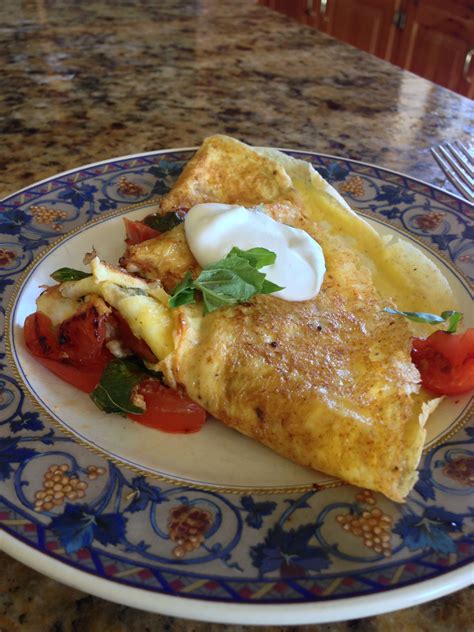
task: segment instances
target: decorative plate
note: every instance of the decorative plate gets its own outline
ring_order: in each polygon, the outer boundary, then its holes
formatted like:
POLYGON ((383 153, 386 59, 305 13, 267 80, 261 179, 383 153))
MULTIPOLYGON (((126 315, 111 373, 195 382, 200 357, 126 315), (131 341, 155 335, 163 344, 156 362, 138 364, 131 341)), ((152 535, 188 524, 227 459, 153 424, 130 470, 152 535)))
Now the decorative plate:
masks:
MULTIPOLYGON (((0 360, 0 546, 11 555, 58 580, 113 601, 176 616, 234 623, 295 624, 361 617, 412 605, 461 588, 472 581, 472 512, 468 503, 474 482, 474 427, 468 425, 469 397, 446 398, 429 424, 428 440, 420 468, 420 478, 405 504, 397 504, 369 491, 355 488, 295 465, 213 420, 197 435, 168 435, 114 416, 102 415, 85 396, 42 369, 25 350, 21 330, 25 316, 34 310, 39 287, 56 267, 78 265, 92 244, 105 259, 114 260, 121 254, 123 234, 121 216, 144 217, 156 198, 170 188, 194 149, 153 152, 106 161, 61 174, 22 190, 0 203, 0 312, 6 321, 0 360)), ((474 248, 472 238, 472 207, 458 198, 407 176, 362 163, 309 152, 287 152, 309 162, 382 232, 401 234, 415 243, 444 270, 466 315, 471 311, 472 294, 468 278, 474 276, 474 248)))

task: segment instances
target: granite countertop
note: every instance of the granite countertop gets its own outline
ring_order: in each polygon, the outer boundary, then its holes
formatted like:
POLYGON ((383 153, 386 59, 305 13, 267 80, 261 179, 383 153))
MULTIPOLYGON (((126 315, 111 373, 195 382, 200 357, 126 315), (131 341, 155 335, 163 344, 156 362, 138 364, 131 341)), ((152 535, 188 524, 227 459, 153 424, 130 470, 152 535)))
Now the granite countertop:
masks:
POLYGON ((349 46, 300 25, 275 12, 246 1, 194 0, 149 0, 114 3, 92 0, 87 2, 6 0, 0 9, 0 59, 1 63, 0 90, 0 197, 57 172, 102 159, 161 148, 197 145, 206 134, 225 132, 251 143, 314 150, 379 164, 439 184, 445 180, 428 150, 443 140, 466 139, 472 134, 473 102, 349 46))
MULTIPOLYGON (((220 131, 254 144, 315 150, 380 164, 452 190, 428 152, 430 147, 443 141, 473 137, 473 102, 355 49, 327 37, 247 0, 129 0, 117 3, 104 0, 77 1, 5 0, 0 9, 0 197, 61 171, 110 157, 169 147, 198 145, 205 136, 220 131)), ((239 626, 214 626, 148 614, 88 596, 43 577, 0 553, 0 632, 42 632, 164 630, 239 630, 239 626)), ((466 590, 419 607, 364 620, 321 626, 300 626, 299 630, 396 630, 465 631, 474 629, 473 589, 466 590)))

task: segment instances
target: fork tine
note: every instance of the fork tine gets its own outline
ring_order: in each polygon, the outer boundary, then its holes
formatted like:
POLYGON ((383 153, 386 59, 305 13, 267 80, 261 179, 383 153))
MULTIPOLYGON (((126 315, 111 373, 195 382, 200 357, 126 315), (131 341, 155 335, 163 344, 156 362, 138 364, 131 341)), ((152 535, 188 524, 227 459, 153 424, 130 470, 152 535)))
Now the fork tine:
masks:
POLYGON ((454 141, 453 145, 458 148, 461 153, 467 160, 470 164, 474 164, 474 158, 472 152, 461 141, 454 141))
POLYGON ((467 158, 465 153, 453 143, 444 143, 443 147, 447 148, 458 165, 468 174, 471 179, 470 186, 474 188, 474 167, 471 163, 467 158))
POLYGON ((469 201, 472 202, 474 201, 474 196, 472 190, 468 189, 462 181, 451 168, 450 165, 443 157, 435 148, 431 148, 431 152, 445 174, 462 195, 464 197, 469 201))
POLYGON ((469 172, 471 169, 470 165, 467 165, 465 161, 461 159, 456 150, 454 150, 450 144, 446 143, 445 145, 440 145, 438 149, 444 158, 447 160, 451 167, 470 189, 470 190, 474 192, 474 180, 472 176, 469 172))

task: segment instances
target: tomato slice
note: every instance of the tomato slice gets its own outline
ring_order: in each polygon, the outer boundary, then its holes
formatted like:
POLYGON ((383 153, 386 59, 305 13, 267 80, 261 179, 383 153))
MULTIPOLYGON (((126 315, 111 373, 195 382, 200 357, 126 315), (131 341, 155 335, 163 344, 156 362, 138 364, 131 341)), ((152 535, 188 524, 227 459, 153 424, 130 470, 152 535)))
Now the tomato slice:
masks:
POLYGON ((430 335, 428 339, 430 346, 436 351, 440 353, 449 361, 451 365, 456 366, 460 365, 470 357, 474 357, 474 327, 461 334, 447 334, 446 332, 439 330, 430 335))
POLYGON ((116 321, 120 340, 121 340, 126 347, 136 355, 145 360, 151 363, 156 363, 158 360, 146 342, 140 338, 139 338, 134 335, 127 322, 116 309, 114 312, 114 317, 116 321))
POLYGON ((95 388, 99 382, 105 367, 110 361, 112 357, 107 351, 103 351, 94 364, 79 368, 61 361, 51 360, 52 359, 37 356, 36 359, 46 368, 64 381, 86 393, 91 393, 95 388))
POLYGON ((147 379, 142 382, 138 389, 145 399, 147 409, 142 415, 129 414, 128 416, 135 421, 162 431, 172 433, 193 433, 200 430, 206 420, 206 411, 200 406, 176 391, 163 386, 157 379, 147 379))
POLYGON ((128 218, 123 218, 124 220, 127 238, 127 244, 131 245, 135 245, 147 240, 157 237, 160 233, 146 224, 142 221, 129 220, 128 218))
POLYGON ((411 353, 412 360, 420 372, 422 385, 431 392, 437 395, 455 395, 465 393, 474 389, 474 327, 461 334, 449 334, 440 330, 433 333, 426 339, 414 338, 411 353))
POLYGON ((60 324, 58 332, 58 341, 60 349, 65 353, 69 361, 76 366, 95 364, 101 353, 104 345, 106 333, 106 327, 105 322, 109 314, 104 314, 100 315, 95 307, 92 306, 87 309, 81 311, 60 324))
POLYGON ((105 324, 99 327, 99 335, 89 338, 90 334, 96 332, 97 328, 88 323, 96 317, 91 309, 87 318, 82 317, 77 321, 75 316, 61 324, 59 331, 64 324, 63 335, 67 337, 78 335, 81 342, 68 343, 60 344, 57 333, 54 329, 50 318, 42 312, 38 311, 28 316, 25 321, 24 326, 25 343, 30 351, 43 366, 66 382, 87 393, 91 392, 99 381, 103 371, 112 356, 103 346, 103 341, 105 336, 105 324), (87 367, 82 365, 87 357, 87 367), (83 344, 84 349, 80 349, 79 344, 83 344), (104 336, 102 336, 102 326, 104 327, 104 336))
POLYGON ((24 335, 26 345, 31 353, 37 357, 46 357, 55 360, 61 360, 67 356, 60 348, 57 338, 56 332, 54 331, 51 319, 41 311, 37 311, 26 318, 24 325, 24 335))
POLYGON ((101 354, 105 339, 105 321, 108 315, 99 315, 94 306, 82 311, 61 323, 57 331, 53 327, 51 319, 41 311, 37 311, 26 318, 24 325, 25 344, 34 356, 59 361, 66 361, 70 364, 77 366, 94 364, 101 354))

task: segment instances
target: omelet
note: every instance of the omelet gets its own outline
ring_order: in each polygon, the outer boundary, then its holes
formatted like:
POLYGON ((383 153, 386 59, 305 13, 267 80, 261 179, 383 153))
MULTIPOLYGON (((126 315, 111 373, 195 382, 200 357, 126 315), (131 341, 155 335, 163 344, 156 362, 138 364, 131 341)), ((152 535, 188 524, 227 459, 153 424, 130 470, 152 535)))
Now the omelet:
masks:
POLYGON ((400 240, 390 244, 348 206, 339 194, 316 173, 309 163, 289 157, 277 151, 252 148, 233 139, 220 135, 208 138, 187 165, 172 190, 160 202, 161 213, 209 201, 259 207, 274 219, 307 231, 323 248, 327 271, 319 294, 309 301, 289 302, 270 295, 258 295, 244 303, 203 315, 201 303, 170 309, 167 295, 189 270, 195 276, 201 271, 187 244, 182 224, 160 236, 128 248, 120 263, 129 271, 119 273, 96 259, 92 264, 93 279, 62 284, 61 297, 74 300, 88 289, 119 310, 135 333, 149 344, 159 361, 156 368, 163 372, 170 387, 182 390, 224 424, 256 440, 297 463, 334 476, 346 482, 377 491, 396 501, 403 501, 417 479, 417 466, 425 439, 425 421, 438 402, 419 390, 420 375, 410 359, 413 325, 384 311, 384 306, 416 311, 437 311, 454 307, 450 288, 439 269, 416 248, 400 240))
MULTIPOLYGON (((245 304, 222 309, 203 317, 201 305, 179 307, 179 325, 174 334, 174 351, 161 364, 170 385, 185 389, 188 395, 225 424, 253 438, 298 463, 382 493, 399 502, 404 499, 418 477, 416 471, 425 436, 424 423, 437 402, 419 390, 419 373, 410 358, 412 325, 383 311, 383 307, 394 306, 405 310, 434 311, 454 305, 451 291, 440 271, 422 253, 406 242, 387 243, 368 223, 352 211, 338 193, 323 180, 308 163, 288 157, 278 151, 254 149, 227 137, 215 136, 206 140, 160 205, 161 213, 205 202, 236 203, 249 206, 259 205, 274 219, 305 230, 322 245, 328 270, 320 293, 314 299, 298 303, 284 301, 269 295, 258 295, 245 304)), ((188 269, 196 275, 200 269, 187 246, 182 225, 157 238, 129 248, 123 260, 124 266, 151 279, 160 279, 169 292, 188 269)))

